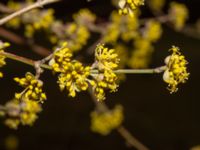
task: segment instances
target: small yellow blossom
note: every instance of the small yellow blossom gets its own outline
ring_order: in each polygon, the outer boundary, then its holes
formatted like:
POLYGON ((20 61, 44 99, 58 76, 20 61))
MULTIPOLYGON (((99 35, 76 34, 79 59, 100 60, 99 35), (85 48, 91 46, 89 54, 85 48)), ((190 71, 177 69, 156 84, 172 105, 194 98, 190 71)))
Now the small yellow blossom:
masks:
POLYGON ((116 105, 114 109, 107 112, 99 112, 95 111, 91 113, 91 130, 94 132, 98 133, 102 135, 107 135, 114 129, 115 129, 120 126, 123 121, 124 118, 123 113, 123 107, 120 105, 116 105))
POLYGON ((17 93, 15 94, 15 98, 21 100, 19 99, 24 99, 32 101, 43 102, 44 102, 45 99, 46 101, 46 95, 42 90, 43 82, 40 80, 35 78, 35 76, 30 73, 26 73, 25 77, 23 78, 17 78, 19 77, 14 78, 15 81, 19 83, 19 85, 25 88, 25 90, 21 93, 17 93))
POLYGON ((184 56, 180 53, 180 51, 178 47, 172 46, 173 47, 169 50, 173 52, 172 53, 170 56, 166 57, 165 62, 167 66, 167 68, 164 73, 163 76, 164 81, 167 83, 168 83, 168 88, 171 94, 172 93, 177 92, 178 88, 178 84, 183 83, 185 83, 187 79, 188 81, 189 73, 187 71, 186 64, 187 66, 187 61, 186 61, 184 56))
POLYGON ((87 44, 87 41, 90 36, 90 32, 88 30, 85 26, 80 24, 80 25, 76 23, 71 23, 69 24, 68 24, 65 30, 65 33, 64 33, 69 40, 68 41, 68 46, 72 51, 76 51, 80 50, 83 46, 87 44))
POLYGON ((143 37, 147 40, 151 42, 155 42, 161 37, 162 33, 162 29, 161 24, 157 21, 153 20, 149 20, 151 21, 148 21, 145 28, 143 33, 143 37))
POLYGON ((119 0, 119 3, 118 4, 120 9, 119 10, 119 14, 122 15, 122 14, 125 15, 130 14, 128 15, 133 16, 133 11, 139 7, 139 6, 144 5, 144 0, 119 0))
POLYGON ((92 75, 95 81, 94 83, 93 81, 93 90, 96 97, 98 101, 106 100, 105 99, 105 90, 107 89, 111 91, 109 92, 116 92, 118 87, 117 80, 118 79, 116 74, 111 71, 107 70, 105 71, 103 72, 105 73, 100 73, 96 75, 92 75))
POLYGON ((94 64, 100 71, 107 70, 113 70, 117 68, 118 67, 119 59, 117 54, 116 54, 114 49, 109 49, 105 47, 103 46, 105 45, 99 44, 96 49, 95 51, 95 55, 96 63, 94 64))
POLYGON ((127 42, 137 37, 138 35, 138 30, 137 30, 139 26, 138 16, 138 12, 134 13, 134 15, 132 17, 128 16, 120 16, 117 12, 113 12, 111 16, 111 22, 106 29, 103 40, 106 43, 113 44, 117 43, 117 41, 120 37, 123 41, 127 42))
MULTIPOLYGON (((5 51, 3 49, 10 46, 10 44, 9 43, 0 41, 0 53, 3 52, 5 51)), ((2 66, 6 65, 5 58, 6 60, 6 57, 2 55, 0 55, 0 67, 4 67, 2 66)), ((0 78, 4 77, 3 76, 3 74, 1 71, 0 73, 0 78)))
POLYGON ((73 61, 69 63, 65 66, 65 67, 64 71, 58 76, 58 83, 60 87, 61 90, 64 90, 66 88, 69 93, 69 96, 74 97, 76 96, 76 92, 84 91, 87 90, 88 86, 88 77, 90 74, 90 68, 89 66, 85 67, 79 62, 77 61, 73 61))
POLYGON ((93 89, 94 93, 97 98, 98 101, 104 100, 105 98, 105 89, 109 89, 111 92, 115 92, 116 91, 118 86, 116 82, 117 80, 117 75, 112 71, 114 70, 118 67, 119 61, 118 55, 116 54, 114 49, 109 49, 105 47, 101 44, 99 44, 96 49, 95 54, 95 62, 92 66, 93 69, 97 69, 98 70, 98 74, 92 74, 93 79, 94 78, 93 89))
POLYGON ((65 43, 67 42, 63 43, 61 48, 58 49, 54 52, 53 57, 50 61, 49 64, 52 68, 54 72, 64 72, 66 67, 71 60, 72 55, 73 57, 71 50, 67 47, 67 43, 65 43))
POLYGON ((171 2, 169 11, 169 15, 171 22, 176 26, 174 27, 178 30, 181 30, 184 26, 187 19, 188 19, 189 13, 187 7, 183 4, 175 2, 171 2))

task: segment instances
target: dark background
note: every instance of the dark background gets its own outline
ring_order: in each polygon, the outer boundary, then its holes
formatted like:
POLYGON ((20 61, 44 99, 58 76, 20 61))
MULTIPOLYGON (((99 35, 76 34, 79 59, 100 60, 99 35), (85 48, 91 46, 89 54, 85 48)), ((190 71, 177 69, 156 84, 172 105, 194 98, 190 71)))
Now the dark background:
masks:
MULTIPOLYGON (((164 58, 168 55, 168 49, 173 45, 179 46, 189 62, 189 71, 191 74, 189 81, 181 87, 177 93, 170 95, 166 89, 166 85, 162 79, 162 75, 128 75, 126 81, 122 83, 117 93, 107 95, 106 103, 112 108, 115 104, 120 103, 125 107, 124 111, 125 117, 124 126, 136 137, 152 150, 187 150, 193 146, 200 144, 200 97, 199 93, 200 79, 199 81, 200 73, 199 69, 200 61, 200 40, 194 39, 172 30, 164 25, 164 33, 162 38, 156 45, 156 50, 153 56, 153 61, 150 67, 162 66, 164 58)), ((5 138, 11 135, 18 137, 19 145, 18 149, 27 150, 31 149, 40 150, 98 150, 102 149, 107 150, 113 149, 118 150, 127 150, 132 148, 127 147, 125 142, 115 130, 109 136, 101 136, 90 131, 90 112, 94 109, 94 105, 90 97, 87 93, 81 93, 74 99, 67 97, 65 93, 60 92, 56 83, 56 78, 48 71, 41 77, 45 83, 45 89, 48 99, 43 106, 44 110, 40 115, 33 127, 21 127, 15 131, 9 129, 0 123, 0 150, 5 148, 5 138)), ((102 17, 107 17, 113 8, 109 3, 109 0, 93 0, 93 2, 87 3, 83 0, 66 0, 58 4, 52 5, 56 10, 56 14, 60 19, 65 19, 81 8, 88 7, 102 17)), ((23 76, 26 71, 32 71, 34 70, 30 67, 14 61, 8 60, 8 65, 2 69, 6 77, 0 80, 0 93, 1 104, 12 98, 14 92, 21 90, 12 79, 14 76, 23 76)), ((194 23, 199 16, 200 0, 178 0, 188 5, 190 12, 190 18, 189 23, 194 23)), ((24 56, 36 59, 41 58, 27 49, 15 46, 9 50, 24 56)), ((148 9, 143 8, 144 16, 152 16, 148 9)))

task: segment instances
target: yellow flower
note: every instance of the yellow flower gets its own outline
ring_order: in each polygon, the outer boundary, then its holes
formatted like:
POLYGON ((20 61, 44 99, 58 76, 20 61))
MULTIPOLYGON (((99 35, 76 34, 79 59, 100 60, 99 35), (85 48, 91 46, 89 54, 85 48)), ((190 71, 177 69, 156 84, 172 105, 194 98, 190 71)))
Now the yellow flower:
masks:
POLYGON ((54 10, 52 9, 49 9, 41 11, 39 10, 33 10, 27 13, 23 14, 21 21, 25 24, 25 35, 28 37, 32 37, 34 35, 35 31, 42 30, 40 29, 48 30, 49 30, 49 29, 54 22, 54 18, 53 13, 54 15, 54 10))
POLYGON ((88 81, 89 81, 88 77, 90 74, 90 68, 89 66, 85 67, 80 62, 73 60, 71 60, 72 54, 66 43, 64 43, 62 47, 60 49, 56 50, 52 58, 49 63, 53 70, 54 71, 58 73, 59 73, 58 79, 58 83, 61 90, 63 90, 66 88, 69 93, 69 96, 74 97, 76 96, 76 92, 84 91, 87 90, 88 86, 88 81))
POLYGON ((85 25, 80 24, 80 25, 76 23, 71 23, 67 25, 65 32, 66 36, 69 40, 68 41, 68 46, 72 51, 76 51, 80 50, 83 46, 87 44, 87 41, 90 36, 90 32, 88 30, 85 25))
POLYGON ((175 2, 171 2, 169 11, 169 15, 170 19, 175 26, 175 27, 177 30, 181 30, 184 26, 187 19, 188 19, 189 13, 187 7, 183 4, 182 4, 175 2))
POLYGON ((162 29, 161 24, 157 21, 153 20, 149 20, 151 21, 148 21, 145 28, 143 33, 143 37, 147 40, 151 42, 155 42, 161 37, 162 33, 162 29))
POLYGON ((187 62, 184 57, 180 52, 180 51, 178 47, 172 46, 173 47, 169 50, 173 52, 172 53, 170 56, 166 57, 165 62, 167 66, 167 68, 164 73, 163 76, 164 81, 167 83, 168 83, 168 88, 171 94, 172 93, 177 92, 178 88, 178 84, 183 83, 185 83, 187 79, 188 81, 189 73, 187 71, 187 66, 186 68, 187 62))
POLYGON ((111 92, 115 92, 116 91, 118 86, 116 82, 117 81, 117 77, 113 70, 117 68, 119 63, 119 59, 117 54, 116 54, 114 49, 109 49, 104 47, 104 45, 100 44, 99 44, 96 49, 95 54, 95 62, 92 66, 93 69, 97 69, 98 71, 97 75, 96 73, 90 75, 94 78, 94 80, 93 85, 92 83, 94 93, 97 98, 98 101, 104 100, 105 98, 105 89, 109 89, 111 92))
MULTIPOLYGON (((5 51, 3 49, 10 46, 10 44, 9 43, 0 41, 0 53, 3 52, 5 51)), ((4 67, 2 66, 6 65, 5 58, 6 60, 6 57, 2 55, 0 55, 0 67, 4 67)), ((1 71, 0 73, 0 78, 4 77, 3 76, 3 74, 1 71)))
POLYGON ((67 89, 69 93, 69 96, 74 97, 76 96, 76 92, 84 91, 87 90, 88 86, 88 77, 90 74, 90 67, 84 67, 80 62, 76 61, 71 61, 73 62, 70 62, 66 65, 64 70, 58 77, 58 83, 60 87, 61 90, 67 89))
POLYGON ((15 98, 21 100, 19 99, 24 99, 32 101, 43 102, 44 102, 45 99, 46 101, 46 95, 42 90, 43 82, 40 80, 35 78, 35 76, 30 73, 26 73, 25 77, 23 78, 17 78, 19 77, 14 78, 15 81, 19 83, 19 85, 25 88, 25 90, 24 91, 20 93, 16 93, 15 96, 15 98))
POLYGON ((93 84, 93 90, 96 97, 98 101, 106 100, 105 99, 105 90, 107 89, 111 91, 109 92, 116 92, 118 87, 117 83, 116 82, 118 78, 117 79, 117 75, 110 70, 107 70, 102 73, 98 73, 97 75, 92 75, 95 81, 93 84))
POLYGON ((106 29, 103 40, 106 43, 113 44, 113 43, 115 44, 120 37, 123 41, 127 42, 137 37, 138 35, 138 29, 139 25, 138 16, 138 12, 135 12, 133 16, 132 17, 128 16, 120 16, 117 12, 113 12, 111 15, 111 22, 106 29))
POLYGON ((144 0, 119 0, 119 3, 118 4, 120 9, 119 10, 119 14, 122 15, 122 14, 125 15, 130 14, 128 15, 133 16, 133 11, 139 7, 139 6, 144 5, 144 0))
POLYGON ((80 10, 79 11, 79 12, 73 15, 73 17, 76 23, 80 25, 86 25, 87 27, 88 23, 94 23, 96 19, 96 15, 91 12, 90 10, 86 9, 82 9, 80 10))
POLYGON ((135 40, 134 45, 134 51, 133 49, 131 57, 128 63, 128 65, 132 68, 147 68, 151 59, 151 56, 153 52, 153 47, 150 41, 145 39, 146 38, 139 38, 135 40))
POLYGON ((124 118, 123 113, 123 107, 120 105, 116 105, 114 109, 107 112, 101 112, 93 111, 91 114, 91 130, 94 132, 98 133, 102 135, 107 135, 114 129, 115 129, 120 126, 123 121, 124 118))
POLYGON ((94 65, 92 66, 99 68, 97 69, 101 71, 108 70, 113 70, 117 68, 118 67, 119 59, 117 54, 116 54, 114 49, 109 49, 105 47, 104 46, 103 44, 99 44, 96 49, 95 52, 95 57, 96 61, 94 65))
POLYGON ((62 44, 62 47, 58 49, 54 52, 53 57, 50 61, 49 64, 52 68, 54 72, 64 72, 65 70, 65 68, 71 60, 72 55, 73 57, 71 50, 67 47, 67 43, 66 42, 62 44))

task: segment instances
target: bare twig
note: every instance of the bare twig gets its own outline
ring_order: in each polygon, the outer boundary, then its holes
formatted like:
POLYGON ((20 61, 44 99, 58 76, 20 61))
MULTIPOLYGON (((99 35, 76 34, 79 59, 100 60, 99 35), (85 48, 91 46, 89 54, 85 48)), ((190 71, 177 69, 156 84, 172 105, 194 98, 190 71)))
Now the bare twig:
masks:
POLYGON ((38 1, 28 6, 13 13, 1 19, 0 20, 0 25, 2 25, 9 21, 10 20, 27 12, 33 9, 43 7, 41 6, 46 5, 52 3, 60 1, 58 0, 41 0, 43 1, 38 1))
MULTIPOLYGON (((114 70, 113 72, 117 74, 139 74, 143 73, 148 74, 157 73, 161 73, 165 71, 166 70, 166 66, 162 66, 160 67, 159 67, 151 69, 122 69, 114 70)), ((97 74, 99 73, 98 70, 92 70, 91 73, 93 74, 97 74)))
MULTIPOLYGON (((10 59, 18 61, 31 66, 35 67, 35 63, 38 61, 34 61, 34 60, 23 57, 13 54, 6 52, 0 52, 0 55, 2 55, 10 59)), ((50 66, 45 64, 41 64, 41 67, 45 69, 51 70, 51 67, 50 66)))
POLYGON ((0 12, 7 13, 12 13, 14 10, 11 9, 4 5, 5 4, 0 3, 0 12))
POLYGON ((26 45, 30 46, 33 51, 38 54, 42 56, 46 56, 50 55, 51 52, 47 49, 33 42, 30 42, 28 41, 24 38, 16 34, 5 29, 1 27, 0 28, 0 36, 5 38, 6 39, 7 39, 12 42, 16 44, 22 45, 26 45))

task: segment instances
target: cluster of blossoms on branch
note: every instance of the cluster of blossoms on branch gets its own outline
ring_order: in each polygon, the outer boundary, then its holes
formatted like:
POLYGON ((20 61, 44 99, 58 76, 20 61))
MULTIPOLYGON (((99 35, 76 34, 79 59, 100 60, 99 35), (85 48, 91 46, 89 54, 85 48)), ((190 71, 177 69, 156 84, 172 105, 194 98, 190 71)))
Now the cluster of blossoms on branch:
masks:
POLYGON ((117 54, 116 54, 114 49, 109 49, 104 47, 104 45, 100 44, 97 47, 95 51, 95 61, 93 65, 91 66, 85 66, 80 62, 76 60, 72 60, 72 51, 67 47, 67 43, 63 43, 62 47, 56 50, 55 51, 52 58, 49 63, 49 64, 52 68, 53 71, 59 74, 58 77, 58 83, 61 90, 65 89, 69 92, 69 96, 73 96, 72 97, 76 96, 76 92, 84 91, 88 89, 90 83, 98 100, 100 101, 105 99, 105 94, 104 90, 106 89, 110 89, 112 91, 116 91, 117 85, 116 83, 117 77, 113 70, 117 68, 119 60, 117 54))
MULTIPOLYGON (((188 14, 187 8, 182 4, 174 2, 170 4, 169 10, 167 16, 156 16, 153 18, 140 19, 141 15, 140 6, 144 5, 144 0, 120 0, 113 2, 118 6, 119 10, 111 13, 109 21, 101 23, 98 22, 97 16, 87 9, 82 9, 73 15, 73 21, 65 23, 55 18, 53 9, 35 9, 23 14, 19 17, 14 18, 6 23, 6 27, 17 29, 23 27, 25 37, 34 41, 34 36, 42 32, 54 49, 49 56, 42 60, 36 61, 18 58, 3 51, 11 44, 0 42, 0 67, 6 65, 5 58, 9 58, 23 62, 30 65, 34 66, 36 70, 36 74, 26 73, 24 78, 13 78, 23 88, 22 92, 16 93, 13 99, 0 107, 0 116, 4 119, 4 123, 10 127, 16 129, 20 124, 25 125, 32 125, 35 121, 42 110, 42 104, 46 99, 46 94, 42 91, 43 83, 39 78, 42 73, 43 69, 48 69, 52 70, 53 74, 57 76, 57 82, 61 91, 65 91, 70 97, 75 97, 78 92, 91 90, 94 95, 97 105, 106 99, 106 91, 112 92, 116 92, 119 85, 119 73, 137 73, 137 71, 147 71, 151 73, 163 73, 163 80, 168 84, 168 88, 171 93, 177 92, 179 84, 184 83, 188 80, 189 74, 187 71, 187 62, 185 58, 180 52, 179 48, 174 46, 169 50, 173 53, 170 56, 166 57, 164 66, 148 70, 141 70, 148 67, 151 61, 151 57, 154 51, 154 45, 161 37, 163 32, 162 23, 171 23, 176 30, 180 30, 184 27, 188 14), (91 65, 87 65, 74 58, 74 53, 85 48, 91 35, 100 33, 101 39, 91 47, 91 53, 94 54, 94 61, 91 65), (122 69, 128 66, 132 69, 122 69)), ((98 133, 105 135, 109 134, 112 130, 118 128, 122 123, 124 118, 122 106, 118 105, 112 110, 103 109, 103 111, 97 109, 91 113, 91 130, 98 133)), ((149 0, 147 3, 151 9, 162 14, 162 9, 166 0, 149 0)), ((35 3, 31 0, 25 2, 19 3, 12 1, 8 1, 8 7, 13 10, 18 10, 35 3)), ((3 73, 0 72, 0 77, 3 77, 3 73)))
POLYGON ((26 73, 25 77, 23 78, 17 78, 19 77, 14 78, 15 81, 19 83, 19 85, 23 87, 24 89, 23 91, 19 93, 15 93, 15 95, 13 99, 5 104, 5 106, 1 106, 0 108, 0 112, 1 116, 5 118, 5 124, 11 128, 16 129, 17 129, 20 124, 25 125, 32 125, 38 117, 37 116, 38 113, 42 111, 41 104, 46 99, 46 95, 42 90, 43 82, 35 77, 34 75, 30 73, 26 73))

